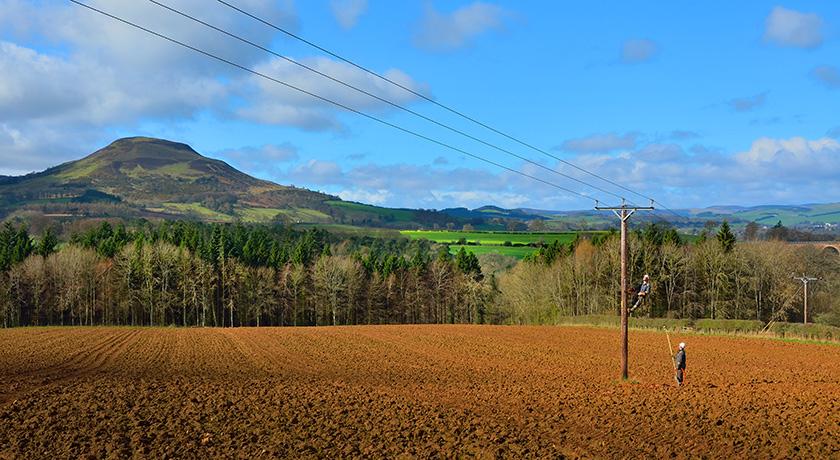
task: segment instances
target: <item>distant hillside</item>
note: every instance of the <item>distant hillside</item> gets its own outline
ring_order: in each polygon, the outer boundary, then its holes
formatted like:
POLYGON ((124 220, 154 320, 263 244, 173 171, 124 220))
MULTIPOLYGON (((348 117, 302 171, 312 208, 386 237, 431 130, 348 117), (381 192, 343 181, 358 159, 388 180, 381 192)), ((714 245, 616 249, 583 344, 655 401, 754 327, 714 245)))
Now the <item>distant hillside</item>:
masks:
POLYGON ((746 222, 754 221, 763 225, 771 226, 780 221, 786 226, 805 226, 824 227, 828 224, 836 225, 840 223, 840 203, 828 203, 824 204, 811 204, 792 206, 781 205, 777 206, 759 206, 740 209, 733 213, 732 217, 739 221, 746 222))
MULTIPOLYGON (((317 224, 404 229, 462 228, 465 224, 481 230, 523 230, 530 227, 542 230, 597 230, 613 228, 617 225, 612 214, 593 210, 557 211, 522 208, 514 209, 486 206, 475 209, 451 208, 442 211, 386 208, 341 200, 336 196, 258 179, 239 171, 222 161, 203 156, 185 144, 160 139, 133 137, 118 140, 84 158, 24 176, 0 176, 0 219, 12 216, 27 218, 38 216, 67 219, 94 217, 188 219, 222 222, 266 222, 279 221, 298 224, 317 224)), ((786 226, 835 231, 840 221, 840 203, 790 206, 718 206, 701 209, 678 210, 673 213, 659 210, 654 213, 642 212, 634 216, 633 225, 665 221, 686 231, 698 230, 709 220, 720 222, 725 219, 738 228, 752 221, 769 227, 780 221, 786 226)))
MULTIPOLYGON (((674 210, 673 212, 659 209, 654 212, 642 212, 635 214, 633 220, 635 224, 650 222, 666 222, 684 229, 701 229, 708 221, 721 222, 725 220, 736 227, 741 227, 752 221, 764 226, 772 226, 780 222, 785 226, 816 230, 837 231, 840 220, 840 203, 821 204, 787 205, 765 205, 749 207, 737 206, 715 206, 704 208, 674 210)), ((537 218, 544 219, 547 226, 562 226, 580 228, 599 228, 605 225, 616 226, 610 214, 593 210, 565 211, 555 211, 531 209, 519 209, 511 211, 515 215, 525 214, 537 218)))
POLYGON ((407 228, 436 223, 444 225, 453 218, 444 214, 431 211, 397 210, 346 202, 335 196, 258 179, 241 172, 222 161, 202 156, 186 144, 153 138, 133 137, 118 140, 84 158, 59 165, 41 172, 16 177, 0 176, 0 216, 37 214, 68 217, 104 217, 188 218, 209 221, 234 221, 268 222, 278 220, 294 223, 334 223, 407 228))

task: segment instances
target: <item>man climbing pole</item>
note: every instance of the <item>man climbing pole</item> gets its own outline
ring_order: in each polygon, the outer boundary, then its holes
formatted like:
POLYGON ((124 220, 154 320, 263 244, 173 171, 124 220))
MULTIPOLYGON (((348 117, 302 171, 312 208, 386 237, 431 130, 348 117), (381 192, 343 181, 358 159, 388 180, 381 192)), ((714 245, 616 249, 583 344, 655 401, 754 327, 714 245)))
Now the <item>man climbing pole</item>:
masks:
POLYGON ((678 384, 678 386, 682 386, 684 379, 685 372, 686 366, 686 357, 685 348, 686 344, 683 342, 679 344, 679 349, 678 353, 674 357, 676 372, 675 378, 678 384))
POLYGON ((636 299, 633 305, 630 309, 630 313, 632 313, 643 303, 650 291, 650 281, 649 275, 645 274, 643 278, 643 281, 638 290, 636 294, 636 299))

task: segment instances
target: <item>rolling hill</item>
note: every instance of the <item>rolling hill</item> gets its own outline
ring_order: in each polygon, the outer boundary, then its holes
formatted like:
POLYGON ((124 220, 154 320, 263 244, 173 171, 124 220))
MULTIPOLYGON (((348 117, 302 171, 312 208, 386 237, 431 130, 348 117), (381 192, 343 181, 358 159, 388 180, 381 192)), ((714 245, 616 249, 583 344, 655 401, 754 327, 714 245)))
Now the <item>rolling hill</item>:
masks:
MULTIPOLYGON (((282 222, 305 224, 403 229, 460 228, 467 223, 480 230, 526 229, 526 222, 539 221, 543 230, 597 230, 615 227, 613 216, 592 210, 554 211, 523 208, 513 210, 488 205, 477 209, 457 208, 434 210, 396 209, 345 201, 332 195, 254 178, 221 161, 203 156, 186 144, 153 138, 133 137, 118 140, 84 158, 24 176, 0 176, 0 218, 42 215, 72 219, 91 217, 194 219, 209 221, 282 222)), ((678 217, 658 211, 654 213, 639 213, 633 223, 666 220, 685 230, 702 228, 707 220, 721 221, 725 219, 737 227, 752 221, 769 227, 779 221, 788 226, 829 228, 840 223, 840 203, 791 206, 720 206, 701 209, 677 210, 678 217)))
POLYGON ((189 218, 210 221, 229 221, 268 222, 279 220, 295 223, 340 224, 411 227, 430 222, 448 222, 452 217, 432 211, 390 209, 343 201, 338 197, 297 187, 286 186, 258 179, 239 171, 222 161, 203 156, 185 144, 155 138, 133 137, 120 139, 82 159, 62 164, 40 172, 16 177, 0 176, 0 218, 15 214, 40 213, 49 216, 80 217, 103 217, 189 218))

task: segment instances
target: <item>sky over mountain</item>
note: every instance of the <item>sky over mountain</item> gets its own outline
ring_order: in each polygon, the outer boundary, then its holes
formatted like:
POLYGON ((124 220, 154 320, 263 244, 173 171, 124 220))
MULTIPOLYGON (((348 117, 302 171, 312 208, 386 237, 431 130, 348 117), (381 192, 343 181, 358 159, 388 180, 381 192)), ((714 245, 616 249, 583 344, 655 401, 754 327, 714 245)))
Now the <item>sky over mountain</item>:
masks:
MULTIPOLYGON (((840 201, 840 2, 610 2, 515 2, 340 0, 229 0, 233 4, 356 61, 423 95, 455 108, 575 164, 677 208, 725 204, 753 205, 840 201)), ((328 192, 349 199, 381 205, 430 208, 486 205, 559 209, 590 208, 592 202, 395 130, 228 65, 212 60, 65 1, 0 0, 0 174, 23 174, 83 156, 119 137, 142 135, 180 141, 258 177, 328 192)), ((195 23, 146 0, 91 0, 89 4, 252 69, 493 161, 610 203, 615 198, 463 137, 195 23)), ((158 0, 346 82, 566 174, 623 195, 620 190, 468 122, 420 98, 302 44, 213 0, 158 0)))

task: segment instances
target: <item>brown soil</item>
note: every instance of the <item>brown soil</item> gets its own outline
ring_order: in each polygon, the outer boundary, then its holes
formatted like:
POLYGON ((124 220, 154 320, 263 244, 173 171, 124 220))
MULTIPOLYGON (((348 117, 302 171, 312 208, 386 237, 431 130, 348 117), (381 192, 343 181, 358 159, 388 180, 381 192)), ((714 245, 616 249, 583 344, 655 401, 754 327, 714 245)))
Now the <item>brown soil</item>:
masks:
POLYGON ((665 334, 631 331, 631 382, 618 382, 618 334, 616 330, 563 327, 375 326, 365 327, 293 329, 176 329, 72 328, 0 330, 0 458, 106 458, 447 457, 595 457, 599 458, 684 457, 747 458, 840 458, 840 347, 743 338, 692 336, 671 338, 688 342, 687 386, 675 388, 665 334))

